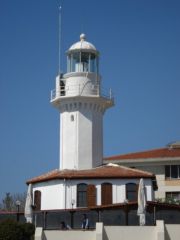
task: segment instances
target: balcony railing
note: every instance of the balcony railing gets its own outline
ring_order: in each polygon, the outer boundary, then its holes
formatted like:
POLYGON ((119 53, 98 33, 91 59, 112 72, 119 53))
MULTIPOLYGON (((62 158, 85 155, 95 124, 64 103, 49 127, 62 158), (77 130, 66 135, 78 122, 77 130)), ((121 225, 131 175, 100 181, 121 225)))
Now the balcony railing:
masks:
MULTIPOLYGON (((96 222, 102 222, 106 226, 124 226, 126 225, 131 226, 135 226, 139 225, 139 216, 137 216, 137 210, 138 206, 136 202, 102 206, 96 206, 89 208, 85 208, 61 210, 55 210, 33 211, 33 223, 38 227, 42 227, 45 229, 60 229, 60 221, 65 221, 73 229, 77 229, 81 228, 82 218, 83 214, 87 214, 90 224, 90 228, 95 228, 96 222)), ((156 220, 163 220, 167 224, 180 224, 180 205, 174 204, 169 204, 154 202, 147 202, 146 211, 146 225, 151 226, 155 225, 156 220)), ((0 211, 0 221, 7 219, 17 220, 17 214, 19 214, 19 222, 25 222, 25 218, 22 212, 10 212, 0 211)))
POLYGON ((73 96, 99 96, 104 97, 109 99, 113 99, 113 97, 111 89, 108 91, 102 88, 100 88, 100 85, 94 85, 90 88, 85 86, 81 84, 78 85, 62 86, 57 87, 59 88, 51 91, 51 101, 52 101, 58 98, 61 98, 73 96))

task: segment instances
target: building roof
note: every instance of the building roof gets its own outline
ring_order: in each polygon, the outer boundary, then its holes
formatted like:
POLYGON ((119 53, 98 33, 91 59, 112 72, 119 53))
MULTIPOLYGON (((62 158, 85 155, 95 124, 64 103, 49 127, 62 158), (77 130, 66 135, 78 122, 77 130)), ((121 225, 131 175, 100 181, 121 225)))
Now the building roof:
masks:
POLYGON ((34 183, 43 182, 58 179, 108 179, 135 178, 150 178, 154 180, 155 180, 155 175, 151 173, 145 171, 139 170, 117 165, 115 164, 107 164, 109 165, 104 165, 100 167, 95 168, 86 170, 69 170, 67 169, 63 170, 59 170, 57 169, 47 173, 31 179, 27 181, 27 184, 34 183))
POLYGON ((119 155, 117 155, 106 157, 104 158, 105 162, 107 160, 111 161, 116 160, 120 160, 143 159, 157 159, 155 158, 162 159, 167 158, 180 157, 180 145, 175 145, 175 147, 172 145, 175 143, 173 143, 164 148, 155 149, 144 151, 131 153, 119 155))
POLYGON ((86 37, 86 36, 85 34, 81 34, 80 37, 80 41, 79 41, 75 43, 69 48, 68 52, 71 51, 69 52, 76 50, 89 50, 95 52, 97 51, 95 47, 92 43, 85 41, 86 37))

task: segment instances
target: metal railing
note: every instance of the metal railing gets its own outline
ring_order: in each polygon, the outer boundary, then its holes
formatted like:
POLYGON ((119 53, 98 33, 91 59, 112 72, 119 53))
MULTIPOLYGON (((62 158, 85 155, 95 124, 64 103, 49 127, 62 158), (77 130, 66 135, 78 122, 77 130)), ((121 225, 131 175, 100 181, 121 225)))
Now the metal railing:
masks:
MULTIPOLYGON (((139 218, 137 215, 137 210, 138 206, 136 202, 133 203, 121 204, 115 206, 111 205, 104 207, 98 206, 90 208, 78 209, 56 210, 33 211, 33 222, 36 226, 41 227, 45 229, 59 229, 61 221, 65 221, 73 229, 80 229, 81 227, 83 213, 87 215, 90 223, 90 228, 95 228, 96 222, 103 222, 104 225, 115 226, 135 226, 139 225, 139 218)), ((146 213, 146 225, 151 226, 155 225, 156 220, 164 220, 165 224, 180 224, 180 205, 166 204, 155 202, 147 202, 146 213)), ((20 222, 26 222, 22 212, 0 212, 0 222, 5 219, 10 218, 16 220, 17 218, 18 213, 20 222)))
POLYGON ((108 92, 106 89, 102 88, 101 89, 99 84, 95 85, 91 85, 93 86, 90 88, 85 85, 79 84, 77 85, 63 86, 59 86, 58 89, 55 89, 51 91, 51 101, 55 100, 57 98, 73 96, 99 96, 110 99, 113 99, 113 95, 111 90, 110 88, 108 92))

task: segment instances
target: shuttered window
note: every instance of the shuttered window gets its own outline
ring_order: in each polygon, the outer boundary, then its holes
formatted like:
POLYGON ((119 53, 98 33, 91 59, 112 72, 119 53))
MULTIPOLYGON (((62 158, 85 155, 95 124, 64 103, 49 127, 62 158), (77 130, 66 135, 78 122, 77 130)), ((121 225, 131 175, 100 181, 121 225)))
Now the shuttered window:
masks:
POLYGON ((96 189, 95 185, 91 184, 90 183, 87 187, 87 203, 88 207, 95 206, 96 206, 96 189))
POLYGON ((112 204, 112 184, 110 183, 104 183, 102 184, 101 185, 101 204, 103 205, 112 204))
POLYGON ((87 207, 87 184, 83 183, 79 184, 77 186, 77 207, 87 207))
POLYGON ((34 200, 35 210, 41 210, 41 192, 39 191, 35 191, 34 194, 34 200))

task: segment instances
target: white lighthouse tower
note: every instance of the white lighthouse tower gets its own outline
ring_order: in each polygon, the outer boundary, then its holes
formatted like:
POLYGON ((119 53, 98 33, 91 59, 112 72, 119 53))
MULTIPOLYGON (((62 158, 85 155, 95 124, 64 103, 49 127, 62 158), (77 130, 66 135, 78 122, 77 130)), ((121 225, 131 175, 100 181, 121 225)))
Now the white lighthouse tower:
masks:
POLYGON ((153 197, 153 192, 156 188, 155 177, 153 174, 136 169, 132 169, 114 164, 103 165, 103 113, 114 104, 111 94, 105 95, 102 90, 98 64, 99 58, 99 53, 93 45, 85 40, 85 35, 81 33, 80 41, 72 45, 67 52, 67 73, 56 76, 56 88, 52 91, 51 98, 51 102, 60 112, 60 168, 33 178, 27 181, 27 185, 31 184, 33 203, 37 211, 42 210, 66 209, 91 207, 123 203, 127 199, 130 201, 136 201, 137 197, 136 192, 137 187, 141 178, 145 179, 145 183, 148 201, 152 201, 153 197))
POLYGON ((80 34, 80 41, 72 45, 67 52, 67 73, 56 76, 56 87, 51 94, 51 102, 60 112, 60 170, 67 169, 74 169, 78 170, 85 169, 90 169, 102 165, 103 151, 103 115, 106 109, 113 106, 113 99, 110 91, 109 96, 103 94, 101 86, 101 78, 99 74, 99 54, 94 45, 86 41, 86 37, 85 34, 80 34))

